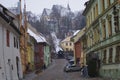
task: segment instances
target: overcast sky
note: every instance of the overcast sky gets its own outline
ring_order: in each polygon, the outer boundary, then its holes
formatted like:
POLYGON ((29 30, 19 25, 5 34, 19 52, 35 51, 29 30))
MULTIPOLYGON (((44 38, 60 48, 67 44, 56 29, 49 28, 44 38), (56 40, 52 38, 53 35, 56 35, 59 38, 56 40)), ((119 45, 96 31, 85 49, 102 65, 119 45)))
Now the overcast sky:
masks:
MULTIPOLYGON (((66 7, 69 2, 70 7, 72 11, 79 11, 84 9, 85 8, 84 3, 89 0, 26 0, 27 10, 27 11, 31 11, 36 14, 38 14, 42 13, 43 9, 46 8, 51 9, 53 4, 56 4, 61 5, 65 7, 66 7)), ((19 0, 0 0, 0 3, 6 7, 12 7, 17 6, 17 3, 19 0)), ((21 0, 22 2, 22 7, 24 4, 23 5, 24 1, 24 0, 21 0)))

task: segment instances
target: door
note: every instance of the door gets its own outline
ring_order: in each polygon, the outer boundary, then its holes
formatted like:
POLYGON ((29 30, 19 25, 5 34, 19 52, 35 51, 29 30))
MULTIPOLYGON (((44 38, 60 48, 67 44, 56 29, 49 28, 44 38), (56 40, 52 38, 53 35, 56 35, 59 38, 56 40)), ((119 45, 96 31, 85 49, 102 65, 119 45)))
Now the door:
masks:
POLYGON ((11 63, 11 61, 12 60, 8 59, 8 63, 9 75, 10 80, 13 80, 12 74, 13 66, 11 63))
POLYGON ((20 64, 19 66, 19 59, 20 58, 16 57, 16 63, 17 71, 18 79, 20 79, 19 68, 20 64))

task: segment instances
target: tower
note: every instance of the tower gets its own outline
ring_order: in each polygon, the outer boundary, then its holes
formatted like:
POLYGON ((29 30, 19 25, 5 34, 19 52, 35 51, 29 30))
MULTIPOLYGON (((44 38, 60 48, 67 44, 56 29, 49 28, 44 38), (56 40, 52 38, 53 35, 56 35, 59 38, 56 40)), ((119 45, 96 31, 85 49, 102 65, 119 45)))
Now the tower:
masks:
POLYGON ((67 8, 70 12, 71 10, 68 2, 67 7, 67 8))
POLYGON ((25 28, 26 31, 27 29, 27 21, 26 8, 26 4, 25 0, 24 1, 24 24, 23 24, 25 28))
POLYGON ((69 5, 69 0, 68 1, 67 8, 70 12, 71 10, 71 9, 69 5))

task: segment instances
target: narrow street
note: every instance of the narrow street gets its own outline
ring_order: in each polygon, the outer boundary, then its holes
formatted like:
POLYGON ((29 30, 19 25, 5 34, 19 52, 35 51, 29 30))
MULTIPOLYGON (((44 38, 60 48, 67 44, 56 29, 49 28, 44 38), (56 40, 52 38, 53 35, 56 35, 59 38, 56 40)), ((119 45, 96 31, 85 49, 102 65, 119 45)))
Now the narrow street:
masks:
POLYGON ((63 69, 65 65, 67 62, 65 59, 58 59, 54 60, 52 64, 44 71, 38 75, 38 76, 33 79, 34 80, 101 80, 97 78, 98 79, 86 79, 81 77, 80 72, 69 72, 67 73, 63 71, 63 69))

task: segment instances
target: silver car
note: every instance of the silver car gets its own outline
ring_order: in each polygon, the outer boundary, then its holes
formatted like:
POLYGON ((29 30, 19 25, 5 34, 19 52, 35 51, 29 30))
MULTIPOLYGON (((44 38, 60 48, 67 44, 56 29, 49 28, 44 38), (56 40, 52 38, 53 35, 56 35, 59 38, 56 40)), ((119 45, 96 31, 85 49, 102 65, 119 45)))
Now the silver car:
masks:
POLYGON ((79 71, 81 70, 81 67, 79 66, 74 65, 76 64, 67 64, 64 68, 65 73, 66 72, 70 72, 79 71))

